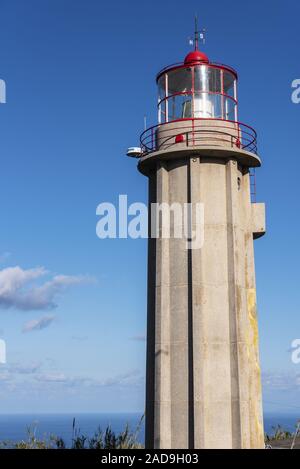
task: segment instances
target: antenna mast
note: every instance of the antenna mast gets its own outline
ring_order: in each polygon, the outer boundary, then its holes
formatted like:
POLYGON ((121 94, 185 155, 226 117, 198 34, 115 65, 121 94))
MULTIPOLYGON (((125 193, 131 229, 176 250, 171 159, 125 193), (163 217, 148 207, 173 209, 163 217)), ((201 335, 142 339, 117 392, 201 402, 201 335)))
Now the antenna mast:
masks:
POLYGON ((195 15, 195 24, 194 41, 194 48, 196 52, 198 49, 199 36, 198 27, 198 17, 199 16, 195 15))
POLYGON ((197 51, 199 50, 199 39, 204 45, 205 43, 205 37, 206 29, 203 29, 199 30, 198 27, 198 17, 196 13, 194 23, 194 38, 190 37, 189 40, 190 45, 194 45, 194 50, 197 51))

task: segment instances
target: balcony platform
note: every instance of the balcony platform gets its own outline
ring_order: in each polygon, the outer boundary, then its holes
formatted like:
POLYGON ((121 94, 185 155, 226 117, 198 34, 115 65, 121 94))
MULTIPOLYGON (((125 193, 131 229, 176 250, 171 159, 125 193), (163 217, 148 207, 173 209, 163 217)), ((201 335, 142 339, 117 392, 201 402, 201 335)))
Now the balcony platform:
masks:
POLYGON ((205 145, 200 145, 191 147, 187 147, 184 145, 178 144, 178 146, 174 145, 164 150, 153 151, 147 154, 146 152, 139 160, 138 168, 141 173, 146 175, 157 163, 157 161, 165 161, 178 159, 202 157, 202 158, 215 160, 218 159, 227 161, 234 158, 242 166, 251 168, 252 167, 261 167, 261 161, 258 155, 253 153, 236 147, 230 148, 221 146, 205 145))

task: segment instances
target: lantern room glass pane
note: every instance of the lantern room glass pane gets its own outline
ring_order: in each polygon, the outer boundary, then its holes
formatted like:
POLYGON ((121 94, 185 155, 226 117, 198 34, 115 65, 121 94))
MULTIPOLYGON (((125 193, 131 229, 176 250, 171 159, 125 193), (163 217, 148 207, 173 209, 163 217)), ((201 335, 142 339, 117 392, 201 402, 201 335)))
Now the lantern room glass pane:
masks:
POLYGON ((208 67, 203 65, 204 66, 200 66, 194 67, 194 83, 195 91, 209 91, 209 82, 208 67))
POLYGON ((213 93, 221 93, 221 70, 217 68, 211 67, 205 65, 201 65, 194 68, 195 78, 194 77, 195 87, 195 91, 209 91, 213 93))
POLYGON ((173 96, 168 99, 168 107, 169 121, 180 119, 191 118, 192 116, 192 96, 189 94, 183 94, 181 95, 177 95, 173 96))
POLYGON ((220 94, 211 94, 210 97, 211 103, 212 101, 213 118, 220 119, 222 119, 222 95, 220 94))
POLYGON ((224 100, 224 104, 225 110, 224 108, 225 115, 225 119, 228 120, 235 121, 235 115, 236 105, 235 101, 231 98, 227 97, 226 96, 224 100))
POLYGON ((158 81, 158 94, 159 100, 164 99, 166 94, 165 82, 166 80, 166 76, 165 74, 161 76, 158 81))
POLYGON ((159 103, 158 110, 158 122, 161 123, 166 122, 166 105, 167 101, 165 100, 163 100, 163 101, 159 103))
POLYGON ((192 90, 192 72, 191 68, 181 68, 168 73, 168 96, 172 95, 176 93, 183 93, 192 90))
POLYGON ((194 95, 194 118, 222 118, 222 95, 212 93, 200 92, 196 92, 194 95))
POLYGON ((235 77, 231 72, 227 71, 224 70, 224 94, 225 94, 232 97, 233 98, 235 98, 235 77))

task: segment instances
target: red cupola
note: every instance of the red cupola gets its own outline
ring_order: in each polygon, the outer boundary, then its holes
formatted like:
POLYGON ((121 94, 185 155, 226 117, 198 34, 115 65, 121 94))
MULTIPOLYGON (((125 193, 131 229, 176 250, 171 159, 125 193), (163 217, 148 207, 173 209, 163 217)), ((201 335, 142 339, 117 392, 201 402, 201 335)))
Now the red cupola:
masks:
POLYGON ((187 54, 187 55, 184 60, 184 64, 187 65, 198 63, 204 63, 208 64, 209 62, 209 60, 206 54, 198 50, 194 50, 187 54))

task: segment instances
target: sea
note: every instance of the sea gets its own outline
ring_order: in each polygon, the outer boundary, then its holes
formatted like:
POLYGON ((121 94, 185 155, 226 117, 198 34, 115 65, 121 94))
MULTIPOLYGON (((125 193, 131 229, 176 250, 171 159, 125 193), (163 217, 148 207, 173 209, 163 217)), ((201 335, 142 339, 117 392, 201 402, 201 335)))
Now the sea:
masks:
MULTIPOLYGON (((75 425, 76 431, 88 437, 92 437, 98 428, 105 430, 108 425, 116 433, 123 431, 127 423, 133 433, 136 431, 137 427, 141 427, 138 435, 138 439, 142 444, 144 441, 144 423, 140 424, 142 414, 136 413, 84 414, 80 414, 5 414, 0 415, 0 441, 7 441, 14 442, 23 440, 27 440, 29 427, 34 431, 37 438, 46 439, 53 435, 63 438, 69 448, 72 444, 73 430, 73 423, 75 418, 75 425)), ((300 417, 300 414, 289 414, 267 413, 264 416, 264 425, 265 433, 270 435, 274 433, 274 429, 279 425, 285 430, 293 432, 300 417)))

